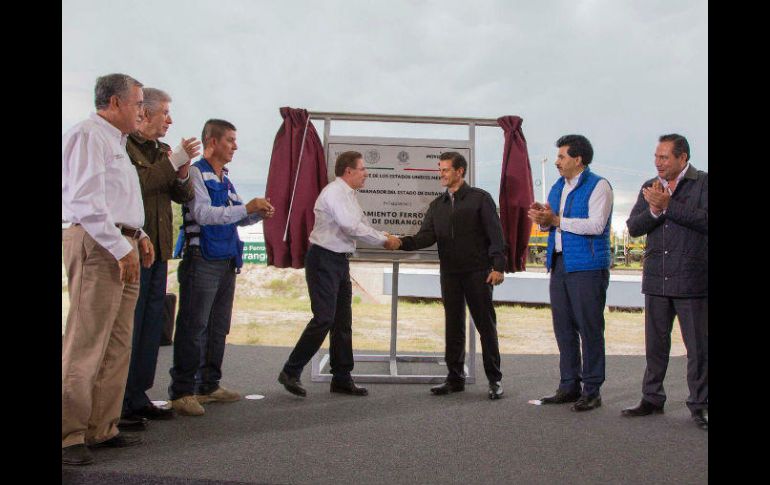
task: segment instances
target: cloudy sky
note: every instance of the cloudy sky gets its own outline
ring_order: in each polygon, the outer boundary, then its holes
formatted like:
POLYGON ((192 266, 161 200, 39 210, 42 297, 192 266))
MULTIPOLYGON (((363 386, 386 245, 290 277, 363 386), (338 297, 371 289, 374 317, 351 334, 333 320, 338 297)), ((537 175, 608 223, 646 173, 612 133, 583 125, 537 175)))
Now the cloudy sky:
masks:
MULTIPOLYGON (((505 115, 521 115, 536 184, 540 183, 541 161, 547 157, 545 181, 549 188, 556 178, 554 141, 563 134, 580 133, 591 139, 595 152, 593 170, 609 179, 615 191, 613 230, 622 228, 642 182, 654 175, 653 154, 659 134, 677 132, 689 138, 694 166, 708 171, 708 3, 702 0, 630 1, 591 0, 407 1, 325 0, 321 1, 183 0, 108 2, 101 0, 62 0, 62 133, 93 111, 93 85, 97 76, 112 72, 128 73, 147 85, 164 89, 171 95, 174 122, 165 140, 174 147, 181 137, 199 136, 204 120, 214 117, 228 119, 238 127, 239 151, 230 167, 234 182, 265 182, 281 105, 318 111, 496 118, 505 115)), ((467 138, 466 128, 428 125, 333 123, 332 135, 350 135, 467 138)), ((502 129, 480 127, 477 132, 477 184, 497 196, 503 146, 502 129)))

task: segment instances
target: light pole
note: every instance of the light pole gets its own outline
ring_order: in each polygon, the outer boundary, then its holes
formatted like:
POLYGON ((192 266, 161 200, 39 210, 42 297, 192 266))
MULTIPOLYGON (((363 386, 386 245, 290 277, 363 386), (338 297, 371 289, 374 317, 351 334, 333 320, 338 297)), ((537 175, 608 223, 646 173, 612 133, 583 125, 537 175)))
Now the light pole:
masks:
POLYGON ((544 157, 541 164, 541 181, 542 199, 543 203, 547 202, 546 197, 546 195, 545 166, 547 161, 547 157, 544 157))

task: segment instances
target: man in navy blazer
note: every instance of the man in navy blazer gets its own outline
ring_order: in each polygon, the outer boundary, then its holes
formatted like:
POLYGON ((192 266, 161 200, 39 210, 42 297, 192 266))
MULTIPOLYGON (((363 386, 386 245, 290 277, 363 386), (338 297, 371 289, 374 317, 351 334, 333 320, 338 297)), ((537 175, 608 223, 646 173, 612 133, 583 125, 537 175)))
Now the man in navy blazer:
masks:
POLYGON ((645 318, 646 368, 643 380, 642 399, 637 406, 624 409, 621 414, 631 417, 662 413, 666 397, 663 385, 669 358, 673 320, 678 315, 682 335, 687 351, 687 378, 690 394, 686 403, 697 426, 707 431, 708 422, 708 174, 690 165, 690 147, 685 137, 677 134, 661 135, 655 154, 655 164, 658 176, 644 183, 627 223, 631 237, 647 236, 643 273, 642 291, 645 295, 645 318))

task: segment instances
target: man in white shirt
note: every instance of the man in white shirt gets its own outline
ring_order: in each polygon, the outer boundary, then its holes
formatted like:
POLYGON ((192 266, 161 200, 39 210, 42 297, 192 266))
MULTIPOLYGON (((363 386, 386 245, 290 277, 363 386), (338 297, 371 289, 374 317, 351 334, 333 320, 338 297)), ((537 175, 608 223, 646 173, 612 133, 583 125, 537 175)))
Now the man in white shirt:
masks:
POLYGON ((310 245, 305 259, 306 275, 313 317, 307 325, 279 375, 278 380, 289 392, 302 397, 306 396, 306 391, 301 385, 300 376, 304 367, 318 350, 330 331, 330 366, 333 377, 330 386, 330 391, 360 396, 368 395, 367 389, 355 385, 351 377, 351 372, 354 366, 352 346, 352 288, 350 278, 348 257, 356 250, 356 239, 374 245, 380 245, 390 250, 400 247, 400 239, 371 227, 356 199, 355 191, 363 187, 367 176, 362 154, 353 150, 339 154, 335 164, 336 179, 325 187, 319 195, 314 206, 315 221, 313 230, 309 237, 310 245))
POLYGON ((73 224, 63 232, 63 255, 68 277, 70 305, 62 347, 62 463, 73 465, 84 465, 94 462, 88 447, 125 447, 141 443, 141 438, 120 432, 118 428, 131 351, 133 316, 139 288, 139 249, 147 267, 153 263, 154 251, 148 238, 140 229, 144 223, 144 213, 138 176, 125 150, 127 135, 139 127, 143 101, 142 84, 125 74, 110 74, 97 79, 95 91, 96 113, 73 127, 62 138, 62 220, 73 224))
POLYGON ((543 404, 557 404, 573 402, 572 411, 588 411, 601 406, 600 388, 605 378, 604 313, 611 261, 610 238, 610 225, 613 201, 612 190, 607 180, 593 173, 588 167, 593 157, 593 149, 588 139, 581 135, 565 135, 555 143, 559 149, 556 165, 561 176, 552 187, 546 205, 534 202, 529 212, 530 218, 541 226, 541 230, 549 231, 547 250, 547 269, 551 272, 550 296, 555 336, 560 352, 560 383, 556 393, 541 400, 543 404), (558 207, 558 213, 551 208, 558 207))

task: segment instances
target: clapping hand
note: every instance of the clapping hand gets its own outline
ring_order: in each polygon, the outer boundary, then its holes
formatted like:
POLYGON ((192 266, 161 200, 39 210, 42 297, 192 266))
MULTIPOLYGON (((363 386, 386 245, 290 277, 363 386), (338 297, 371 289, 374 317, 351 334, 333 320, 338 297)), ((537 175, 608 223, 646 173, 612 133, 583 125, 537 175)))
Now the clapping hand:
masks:
POLYGON ((529 208, 528 215, 533 221, 543 227, 550 226, 558 226, 559 222, 559 217, 553 213, 552 209, 547 202, 545 205, 535 202, 529 208))
POLYGON ((200 150, 201 142, 194 137, 187 139, 182 138, 181 142, 181 146, 187 155, 190 160, 196 157, 200 154, 200 150))
POLYGON ((651 186, 642 189, 643 196, 649 205, 651 210, 657 215, 660 215, 663 211, 667 209, 670 200, 670 196, 666 190, 663 187, 659 180, 655 180, 651 186))
MULTIPOLYGON (((180 143, 174 150, 169 153, 169 157, 171 162, 177 170, 189 163, 190 160, 200 154, 200 150, 201 142, 194 137, 188 139, 182 138, 180 143)), ((186 168, 183 176, 179 176, 179 178, 186 178, 186 168)))

